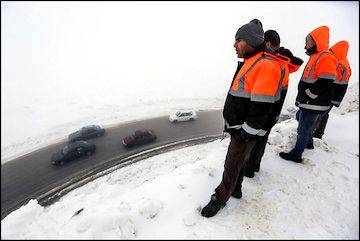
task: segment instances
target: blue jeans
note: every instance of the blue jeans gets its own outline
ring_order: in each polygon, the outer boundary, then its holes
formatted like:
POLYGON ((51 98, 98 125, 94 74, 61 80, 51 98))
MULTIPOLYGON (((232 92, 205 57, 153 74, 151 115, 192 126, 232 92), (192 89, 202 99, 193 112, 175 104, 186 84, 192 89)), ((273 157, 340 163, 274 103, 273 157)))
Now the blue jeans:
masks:
POLYGON ((316 124, 316 126, 313 133, 313 137, 316 137, 321 139, 324 133, 329 116, 329 112, 330 112, 333 106, 331 105, 329 110, 320 115, 316 124))
POLYGON ((296 143, 294 147, 290 152, 290 155, 292 155, 294 159, 300 159, 304 150, 306 147, 308 143, 313 143, 312 134, 317 122, 317 120, 320 115, 321 114, 317 113, 301 109, 296 113, 296 118, 299 122, 297 130, 297 139, 296 143))

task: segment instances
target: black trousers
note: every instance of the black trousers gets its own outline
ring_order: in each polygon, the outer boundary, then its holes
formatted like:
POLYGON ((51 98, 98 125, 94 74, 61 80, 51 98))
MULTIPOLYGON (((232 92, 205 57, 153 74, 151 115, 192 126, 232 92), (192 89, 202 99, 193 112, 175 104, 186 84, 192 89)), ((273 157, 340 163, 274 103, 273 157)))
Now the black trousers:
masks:
POLYGON ((250 156, 245 168, 246 168, 246 172, 254 172, 255 170, 259 170, 261 161, 265 151, 265 149, 269 135, 270 131, 269 131, 263 136, 258 138, 256 141, 255 145, 251 151, 250 156))
POLYGON ((215 190, 216 196, 220 203, 224 204, 227 202, 235 188, 241 188, 242 183, 245 169, 245 165, 249 158, 250 153, 256 142, 256 140, 245 141, 235 138, 231 136, 230 144, 229 144, 224 165, 224 170, 222 180, 218 187, 215 190))

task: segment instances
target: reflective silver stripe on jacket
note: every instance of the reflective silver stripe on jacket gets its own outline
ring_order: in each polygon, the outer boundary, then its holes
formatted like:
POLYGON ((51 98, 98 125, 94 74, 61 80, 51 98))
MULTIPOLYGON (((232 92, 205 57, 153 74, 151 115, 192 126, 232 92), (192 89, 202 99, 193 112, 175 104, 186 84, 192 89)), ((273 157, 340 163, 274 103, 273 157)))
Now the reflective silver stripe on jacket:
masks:
POLYGON ((318 77, 321 78, 329 79, 336 80, 336 75, 330 74, 319 74, 318 77))
MULTIPOLYGON (((317 58, 312 65, 309 73, 305 79, 303 76, 306 69, 306 66, 304 69, 302 76, 300 80, 301 81, 308 83, 314 83, 316 82, 318 78, 312 79, 313 71, 314 73, 316 64, 322 55, 327 54, 332 54, 332 53, 328 51, 323 51, 325 52, 320 53, 317 58)), ((336 76, 332 75, 328 75, 332 78, 329 78, 335 80, 336 78, 336 76)), ((325 78, 324 76, 323 78, 325 78)), ((320 75, 319 76, 320 78, 320 75)))
POLYGON ((341 102, 339 101, 335 101, 333 100, 330 102, 336 105, 340 105, 341 102))
POLYGON ((346 81, 347 72, 348 72, 347 68, 344 66, 340 64, 343 68, 344 70, 342 78, 342 81, 346 81))
POLYGON ((229 129, 240 129, 242 125, 236 125, 230 126, 228 122, 226 120, 225 122, 225 126, 229 129))
POLYGON ((250 98, 251 96, 250 92, 246 92, 242 89, 238 89, 238 91, 234 91, 231 87, 231 91, 230 89, 229 94, 231 94, 233 96, 239 97, 250 98))
POLYGON ((251 101, 260 102, 274 103, 274 102, 279 100, 281 96, 280 94, 281 90, 281 86, 285 72, 277 61, 268 56, 262 56, 257 59, 254 62, 246 72, 240 77, 239 81, 238 90, 233 90, 231 86, 229 93, 233 96, 239 97, 250 98, 251 101), (277 91, 275 96, 266 95, 260 94, 251 94, 251 93, 244 90, 244 86, 245 78, 246 74, 254 67, 256 63, 260 61, 262 59, 266 59, 272 61, 276 61, 279 65, 281 72, 281 74, 277 91))
POLYGON ((261 129, 257 135, 262 136, 263 136, 268 132, 266 131, 261 129))
POLYGON ((348 83, 348 81, 335 81, 332 83, 336 84, 341 85, 347 85, 348 83))
POLYGON ((238 130, 238 129, 242 128, 248 133, 252 135, 264 136, 267 132, 267 131, 260 129, 255 129, 249 126, 248 126, 246 122, 241 125, 236 125, 230 126, 225 120, 225 125, 227 128, 228 129, 234 129, 238 130))
MULTIPOLYGON (((276 99, 275 98, 274 96, 265 95, 259 94, 252 94, 250 99, 251 101, 260 102, 274 103, 276 99)), ((280 100, 280 97, 279 98, 280 100)))
MULTIPOLYGON (((282 83, 284 79, 285 73, 285 69, 282 69, 280 65, 281 73, 280 80, 279 82, 277 92, 276 90, 275 101, 276 101, 280 100, 281 96, 281 92, 284 88, 283 86, 282 88, 282 83)), ((287 86, 286 87, 287 89, 287 86)))
POLYGON ((306 89, 305 92, 310 98, 315 99, 318 95, 313 94, 310 90, 311 89, 306 89))
POLYGON ((248 133, 254 135, 264 136, 266 133, 266 131, 261 129, 256 129, 251 127, 245 122, 242 126, 243 129, 248 133))
POLYGON ((239 81, 238 90, 233 90, 232 85, 229 92, 229 94, 230 94, 234 96, 241 97, 250 98, 250 92, 246 92, 244 89, 245 76, 255 65, 258 62, 265 57, 263 56, 260 57, 254 61, 254 62, 244 74, 240 77, 239 81))
POLYGON ((348 71, 344 65, 340 64, 339 63, 338 68, 342 68, 344 70, 343 73, 341 80, 335 80, 334 82, 335 84, 344 85, 348 84, 348 81, 346 79, 347 73, 348 71))
POLYGON ((303 104, 299 104, 299 108, 300 107, 307 109, 322 111, 325 111, 329 109, 331 107, 329 106, 323 106, 315 105, 303 104))
POLYGON ((271 61, 276 61, 274 62, 278 63, 279 67, 281 71, 280 78, 278 84, 277 90, 276 91, 275 96, 271 96, 263 95, 265 101, 261 100, 254 100, 257 101, 273 103, 276 101, 280 100, 281 96, 281 87, 285 74, 285 69, 282 68, 279 62, 272 58, 268 56, 264 56, 264 58, 271 61))

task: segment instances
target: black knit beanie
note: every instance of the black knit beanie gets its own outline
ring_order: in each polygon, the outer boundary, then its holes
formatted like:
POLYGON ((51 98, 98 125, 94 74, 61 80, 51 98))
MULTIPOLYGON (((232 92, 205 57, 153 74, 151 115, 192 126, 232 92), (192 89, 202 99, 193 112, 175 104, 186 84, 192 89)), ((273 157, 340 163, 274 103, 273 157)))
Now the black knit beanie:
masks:
POLYGON ((249 22, 252 23, 260 25, 262 28, 262 24, 261 21, 257 19, 254 19, 249 22))
POLYGON ((245 40, 248 44, 254 47, 257 47, 263 43, 264 39, 264 32, 262 28, 262 25, 260 21, 256 19, 253 19, 248 23, 240 27, 237 31, 235 36, 235 40, 241 39, 245 40))

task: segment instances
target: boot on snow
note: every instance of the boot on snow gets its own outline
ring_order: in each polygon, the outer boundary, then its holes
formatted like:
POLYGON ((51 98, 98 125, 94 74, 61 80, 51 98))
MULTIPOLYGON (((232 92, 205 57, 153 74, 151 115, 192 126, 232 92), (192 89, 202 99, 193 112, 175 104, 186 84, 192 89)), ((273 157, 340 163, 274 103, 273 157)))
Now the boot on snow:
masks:
POLYGON ((202 209, 201 214, 202 216, 207 217, 211 217, 217 214, 217 213, 221 208, 225 206, 225 204, 221 204, 219 200, 217 198, 215 194, 214 193, 211 197, 210 202, 202 209))
POLYGON ((234 190, 231 195, 233 197, 237 199, 241 199, 242 195, 242 192, 240 188, 240 190, 238 189, 234 189, 234 190))

